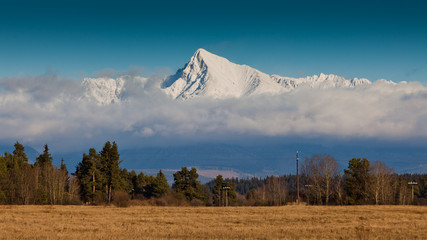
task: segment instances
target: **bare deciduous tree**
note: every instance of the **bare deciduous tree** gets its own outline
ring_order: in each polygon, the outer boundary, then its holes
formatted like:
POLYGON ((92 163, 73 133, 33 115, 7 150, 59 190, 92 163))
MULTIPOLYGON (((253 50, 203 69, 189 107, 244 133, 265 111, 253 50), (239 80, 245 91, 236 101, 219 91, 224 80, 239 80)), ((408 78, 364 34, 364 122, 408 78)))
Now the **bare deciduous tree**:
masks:
POLYGON ((389 204, 393 203, 393 190, 391 185, 391 181, 393 170, 387 166, 386 166, 384 162, 376 161, 371 166, 372 182, 373 180, 372 188, 373 196, 375 200, 375 204, 389 204))
POLYGON ((338 164, 334 158, 329 155, 314 155, 309 158, 305 158, 302 168, 302 172, 308 179, 308 186, 311 186, 306 189, 308 195, 313 195, 315 200, 318 204, 322 204, 325 200, 325 204, 329 204, 329 199, 334 193, 333 182, 336 177, 339 173, 338 164))
POLYGON ((287 191, 286 186, 286 184, 281 178, 273 176, 267 178, 267 182, 265 186, 266 192, 266 201, 267 201, 269 205, 281 205, 285 204, 286 200, 287 191))

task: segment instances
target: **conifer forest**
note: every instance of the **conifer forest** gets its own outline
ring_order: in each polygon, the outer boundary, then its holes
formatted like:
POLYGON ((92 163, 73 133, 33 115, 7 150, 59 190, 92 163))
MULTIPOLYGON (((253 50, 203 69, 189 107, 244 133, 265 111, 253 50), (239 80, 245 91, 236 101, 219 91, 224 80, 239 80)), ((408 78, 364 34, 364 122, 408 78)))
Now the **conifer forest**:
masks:
POLYGON ((312 205, 427 205, 427 174, 397 174, 383 162, 371 162, 365 158, 353 158, 348 161, 348 167, 341 171, 335 159, 329 155, 318 154, 304 159, 301 164, 299 178, 294 174, 261 178, 257 177, 242 179, 235 178, 225 179, 220 175, 205 184, 199 183, 197 169, 184 167, 173 174, 174 181, 170 185, 161 170, 154 176, 119 167, 122 162, 117 144, 107 141, 99 152, 93 148, 82 154, 82 159, 74 169, 68 169, 63 159, 60 166, 54 166, 48 145, 44 145, 44 150, 31 165, 21 142, 16 142, 12 153, 7 152, 0 156, 0 204, 27 205, 32 204, 47 205, 107 205, 112 204, 122 207, 133 205, 188 206, 278 206, 297 202, 312 205))

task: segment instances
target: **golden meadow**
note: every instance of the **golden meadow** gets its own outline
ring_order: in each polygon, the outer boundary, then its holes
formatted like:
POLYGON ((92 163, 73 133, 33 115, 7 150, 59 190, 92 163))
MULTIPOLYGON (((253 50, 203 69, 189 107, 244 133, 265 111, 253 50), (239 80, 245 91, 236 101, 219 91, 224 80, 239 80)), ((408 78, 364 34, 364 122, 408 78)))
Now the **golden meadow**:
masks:
POLYGON ((305 206, 290 205, 277 207, 183 207, 133 206, 126 208, 120 208, 109 206, 99 206, 19 205, 2 205, 0 209, 0 239, 7 239, 427 239, 427 207, 423 206, 305 206))

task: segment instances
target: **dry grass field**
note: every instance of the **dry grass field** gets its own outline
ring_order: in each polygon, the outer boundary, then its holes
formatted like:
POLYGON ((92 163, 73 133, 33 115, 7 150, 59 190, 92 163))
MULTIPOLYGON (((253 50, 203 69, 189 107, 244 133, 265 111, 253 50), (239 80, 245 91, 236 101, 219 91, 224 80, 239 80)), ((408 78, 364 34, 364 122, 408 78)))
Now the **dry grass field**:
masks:
POLYGON ((93 206, 0 206, 0 239, 159 239, 171 238, 176 239, 427 239, 427 207, 407 206, 336 206, 332 207, 312 206, 252 207, 150 207, 145 206, 124 208, 93 206))

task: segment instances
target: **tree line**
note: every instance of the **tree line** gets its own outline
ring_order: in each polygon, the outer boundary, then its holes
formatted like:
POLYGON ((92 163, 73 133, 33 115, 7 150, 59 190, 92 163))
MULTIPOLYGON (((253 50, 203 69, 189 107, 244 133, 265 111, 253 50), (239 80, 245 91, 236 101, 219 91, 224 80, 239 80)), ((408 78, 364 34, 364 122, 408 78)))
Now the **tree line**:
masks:
MULTIPOLYGON (((301 165, 301 173, 299 177, 300 187, 299 197, 301 202, 314 205, 350 205, 373 204, 381 205, 388 204, 412 204, 427 205, 427 174, 398 174, 394 172, 392 168, 388 167, 385 163, 377 161, 372 163, 367 158, 354 158, 348 161, 348 166, 342 173, 335 159, 329 155, 313 155, 313 156, 305 158, 301 165), (416 183, 416 185, 411 185, 407 183, 416 183)), ((279 176, 271 176, 264 178, 238 179, 234 178, 226 180, 236 184, 236 192, 240 195, 240 205, 281 205, 292 202, 296 202, 298 197, 297 188, 297 177, 293 174, 279 176)))
POLYGON ((77 180, 75 177, 69 175, 66 165, 62 162, 59 168, 52 164, 52 158, 47 144, 44 147, 44 151, 36 159, 34 164, 28 163, 28 158, 24 150, 24 146, 17 141, 14 146, 15 148, 13 153, 6 153, 0 157, 0 204, 72 204, 79 203, 77 180))
MULTIPOLYGON (((208 206, 247 205, 283 205, 295 202, 298 197, 296 175, 292 174, 262 178, 239 179, 237 178, 225 179, 220 175, 204 185, 199 182, 197 169, 184 167, 173 174, 174 181, 171 187, 161 169, 154 177, 119 167, 122 162, 116 143, 107 141, 99 152, 91 147, 87 153, 83 153, 82 159, 76 167, 75 173, 70 174, 62 159, 60 167, 53 166, 49 146, 45 144, 43 153, 38 156, 33 164, 29 163, 23 145, 16 141, 14 151, 0 156, 0 204, 115 204, 119 206, 127 206, 131 204, 169 205, 204 205, 208 206)), ((335 159, 329 155, 314 155, 309 158, 305 158, 301 166, 299 199, 307 204, 328 205, 381 204, 418 204, 427 205, 427 174, 397 174, 382 162, 371 162, 364 158, 354 158, 349 160, 348 167, 341 172, 335 159), (418 185, 408 185, 408 182, 416 182, 418 185)))

